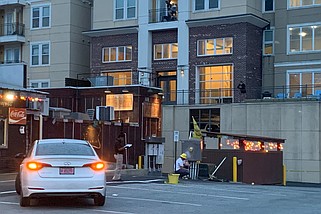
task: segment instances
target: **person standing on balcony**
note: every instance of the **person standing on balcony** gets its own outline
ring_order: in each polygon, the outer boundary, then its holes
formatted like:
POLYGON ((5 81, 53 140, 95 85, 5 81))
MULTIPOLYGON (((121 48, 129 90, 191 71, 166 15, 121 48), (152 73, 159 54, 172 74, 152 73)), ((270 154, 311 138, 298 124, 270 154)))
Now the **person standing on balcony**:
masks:
POLYGON ((240 81, 239 85, 236 87, 238 88, 240 92, 240 96, 242 100, 245 98, 246 94, 246 86, 243 81, 240 81))

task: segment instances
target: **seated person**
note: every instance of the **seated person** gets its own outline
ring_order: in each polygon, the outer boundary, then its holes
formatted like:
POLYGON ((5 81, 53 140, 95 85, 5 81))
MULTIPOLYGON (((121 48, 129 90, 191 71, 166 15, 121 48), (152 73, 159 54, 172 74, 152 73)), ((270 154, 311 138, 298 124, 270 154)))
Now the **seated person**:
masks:
POLYGON ((175 167, 175 173, 178 174, 179 174, 179 178, 181 178, 189 175, 189 168, 188 170, 189 164, 187 160, 187 156, 186 153, 182 153, 178 159, 176 160, 175 167))

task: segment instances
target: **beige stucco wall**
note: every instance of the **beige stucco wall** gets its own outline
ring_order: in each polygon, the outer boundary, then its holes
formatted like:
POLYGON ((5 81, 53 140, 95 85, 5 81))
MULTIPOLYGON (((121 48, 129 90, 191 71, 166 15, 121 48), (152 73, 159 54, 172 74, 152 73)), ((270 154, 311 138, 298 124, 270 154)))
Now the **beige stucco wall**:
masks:
MULTIPOLYGON (((114 5, 115 1, 113 0, 108 0, 108 4, 106 4, 106 0, 96 0, 94 1, 93 10, 93 29, 99 29, 114 28, 119 27, 134 26, 138 25, 138 23, 137 19, 128 20, 124 20, 114 21, 114 5)), ((137 8, 136 12, 138 13, 138 6, 139 4, 137 2, 137 8)))
MULTIPOLYGON (((314 101, 307 101, 305 102, 271 102, 226 104, 212 107, 216 107, 221 108, 221 120, 220 122, 221 132, 266 136, 286 139, 284 146, 284 163, 287 169, 287 181, 317 183, 321 183, 321 172, 320 125, 320 102, 314 101)), ((173 131, 176 130, 180 131, 180 139, 187 139, 190 119, 188 107, 183 107, 163 106, 163 136, 166 140, 165 147, 165 161, 163 169, 164 172, 171 172, 174 158, 173 131)), ((178 153, 181 151, 179 145, 178 153)))
POLYGON ((75 0, 66 0, 62 1, 49 1, 35 2, 25 7, 24 11, 25 29, 26 27, 25 36, 27 41, 23 46, 23 60, 28 62, 28 76, 29 80, 48 79, 51 87, 59 87, 64 86, 65 78, 68 77, 77 78, 77 73, 88 73, 90 57, 89 52, 89 40, 86 36, 82 35, 82 31, 90 30, 91 21, 90 6, 79 1, 75 0), (30 30, 31 6, 45 4, 50 2, 51 8, 51 27, 47 29, 30 30), (30 67, 30 44, 36 42, 46 42, 50 41, 50 66, 44 66, 30 67))
POLYGON ((208 18, 229 16, 241 14, 253 14, 261 17, 262 15, 262 1, 254 0, 230 0, 228 1, 220 1, 220 10, 202 11, 196 11, 198 12, 193 11, 194 9, 193 1, 189 1, 191 10, 190 14, 190 18, 193 19, 197 19, 208 18))

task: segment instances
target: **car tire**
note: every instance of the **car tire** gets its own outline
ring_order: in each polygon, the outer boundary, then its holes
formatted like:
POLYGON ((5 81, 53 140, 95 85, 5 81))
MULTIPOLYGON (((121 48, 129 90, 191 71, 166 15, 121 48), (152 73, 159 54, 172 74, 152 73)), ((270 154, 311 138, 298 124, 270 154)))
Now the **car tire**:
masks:
POLYGON ((23 195, 21 192, 20 197, 20 205, 21 207, 25 207, 30 206, 30 198, 28 197, 23 197, 23 195))
POLYGON ((20 195, 21 193, 21 187, 20 178, 20 174, 19 172, 16 176, 15 181, 15 189, 17 194, 20 195))
POLYGON ((94 197, 94 202, 95 206, 104 206, 105 202, 105 196, 99 195, 94 197))

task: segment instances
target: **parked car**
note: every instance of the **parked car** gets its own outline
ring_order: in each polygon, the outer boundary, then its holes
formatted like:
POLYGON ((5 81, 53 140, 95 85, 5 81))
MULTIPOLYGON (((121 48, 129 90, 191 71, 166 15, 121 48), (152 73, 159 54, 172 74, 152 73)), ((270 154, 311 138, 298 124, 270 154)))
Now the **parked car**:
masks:
POLYGON ((35 141, 28 153, 24 158, 20 166, 20 169, 16 178, 16 190, 20 197, 20 204, 22 207, 30 205, 30 199, 35 198, 48 197, 52 196, 59 197, 69 196, 76 197, 89 197, 94 199, 94 205, 101 206, 105 205, 106 187, 106 178, 105 173, 106 167, 106 163, 100 159, 90 143, 84 140, 68 139, 44 139, 35 141))

